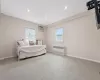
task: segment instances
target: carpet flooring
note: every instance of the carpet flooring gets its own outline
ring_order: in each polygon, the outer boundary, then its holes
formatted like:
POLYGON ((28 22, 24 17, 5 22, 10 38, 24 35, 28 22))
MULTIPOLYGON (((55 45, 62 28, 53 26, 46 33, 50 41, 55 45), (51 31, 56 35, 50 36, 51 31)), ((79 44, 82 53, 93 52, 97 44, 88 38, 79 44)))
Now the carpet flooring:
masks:
POLYGON ((0 80, 100 80, 100 64, 98 63, 93 62, 89 61, 83 60, 78 59, 69 57, 60 56, 52 54, 49 54, 48 52, 48 54, 37 57, 32 58, 24 60, 19 61, 19 62, 14 59, 10 59, 2 61, 0 61, 0 80))

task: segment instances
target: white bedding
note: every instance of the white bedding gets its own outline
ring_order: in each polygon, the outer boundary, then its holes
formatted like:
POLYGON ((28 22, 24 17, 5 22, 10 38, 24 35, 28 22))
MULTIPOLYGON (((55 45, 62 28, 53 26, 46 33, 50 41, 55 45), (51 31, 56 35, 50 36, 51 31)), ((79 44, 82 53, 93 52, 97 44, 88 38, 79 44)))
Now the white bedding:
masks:
POLYGON ((19 47, 19 51, 22 52, 30 53, 40 51, 46 48, 46 45, 35 45, 33 46, 27 46, 19 47))
POLYGON ((46 45, 34 45, 32 46, 26 46, 18 47, 18 53, 17 53, 19 58, 24 58, 34 56, 40 55, 46 53, 46 45))

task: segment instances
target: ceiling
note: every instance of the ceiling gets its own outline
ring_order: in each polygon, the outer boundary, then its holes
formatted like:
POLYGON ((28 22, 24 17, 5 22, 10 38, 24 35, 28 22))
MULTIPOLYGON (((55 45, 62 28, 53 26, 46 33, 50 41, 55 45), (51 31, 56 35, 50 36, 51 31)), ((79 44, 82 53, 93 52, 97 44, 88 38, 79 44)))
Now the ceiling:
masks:
POLYGON ((86 6, 86 2, 89 0, 1 0, 1 12, 7 15, 15 17, 26 20, 34 22, 39 24, 46 25, 51 24, 58 21, 69 17, 75 15, 79 13, 81 13, 87 10, 86 6))

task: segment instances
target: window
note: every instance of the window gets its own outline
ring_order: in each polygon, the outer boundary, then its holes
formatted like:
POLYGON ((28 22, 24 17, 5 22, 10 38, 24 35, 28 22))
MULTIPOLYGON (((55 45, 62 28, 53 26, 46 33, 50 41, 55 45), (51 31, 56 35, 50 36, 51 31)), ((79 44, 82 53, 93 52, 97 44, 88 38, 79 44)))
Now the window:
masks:
POLYGON ((63 28, 59 28, 57 29, 56 30, 56 41, 61 41, 62 43, 63 39, 63 28))
POLYGON ((26 39, 29 39, 27 40, 32 41, 36 42, 36 34, 34 29, 25 28, 27 29, 25 29, 25 33, 26 39))

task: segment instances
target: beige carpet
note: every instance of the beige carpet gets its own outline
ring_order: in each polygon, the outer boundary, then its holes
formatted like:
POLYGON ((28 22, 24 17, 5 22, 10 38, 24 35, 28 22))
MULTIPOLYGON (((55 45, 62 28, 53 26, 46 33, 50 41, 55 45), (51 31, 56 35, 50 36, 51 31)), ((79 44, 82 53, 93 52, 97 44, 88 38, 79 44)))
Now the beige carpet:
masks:
POLYGON ((48 54, 38 57, 25 60, 18 62, 12 59, 13 60, 0 61, 0 80, 100 80, 100 73, 99 75, 100 69, 100 64, 92 62, 82 60, 68 57, 64 57, 51 54, 48 54))

